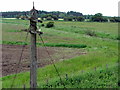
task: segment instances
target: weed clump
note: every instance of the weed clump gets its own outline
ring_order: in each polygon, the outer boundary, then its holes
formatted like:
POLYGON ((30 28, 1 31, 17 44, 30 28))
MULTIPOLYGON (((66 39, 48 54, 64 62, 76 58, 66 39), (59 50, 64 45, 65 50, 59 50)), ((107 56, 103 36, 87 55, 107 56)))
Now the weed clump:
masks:
POLYGON ((46 28, 49 28, 54 27, 54 22, 49 22, 46 24, 46 28))
POLYGON ((40 25, 43 27, 46 25, 42 24, 40 25))
POLYGON ((96 31, 86 30, 85 33, 86 35, 93 36, 97 36, 95 32, 96 31))
POLYGON ((65 43, 53 44, 47 43, 44 45, 52 47, 61 47, 74 48, 86 48, 87 46, 88 45, 80 44, 63 44, 65 43))

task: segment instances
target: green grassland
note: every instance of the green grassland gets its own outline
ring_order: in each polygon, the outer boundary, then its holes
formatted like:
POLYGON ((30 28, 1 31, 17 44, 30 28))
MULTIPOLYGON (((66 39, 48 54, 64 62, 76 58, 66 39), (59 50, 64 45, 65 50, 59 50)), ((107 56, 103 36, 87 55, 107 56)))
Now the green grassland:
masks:
MULTIPOLYGON (((117 66, 114 64, 118 63, 118 39, 119 41, 118 32, 118 23, 107 23, 87 22, 73 22, 55 21, 55 27, 51 28, 49 28, 41 27, 41 30, 45 33, 42 35, 45 42, 46 46, 59 47, 65 47, 83 49, 87 51, 87 55, 81 55, 71 59, 67 60, 60 61, 56 63, 56 67, 57 67, 64 82, 67 88, 100 88, 98 87, 111 88, 118 87, 117 84, 118 77, 117 66), (68 79, 67 81, 65 75, 68 74, 68 79), (109 67, 106 71, 106 65, 110 66, 109 67), (93 68, 97 68, 96 72, 93 68), (80 71, 84 70, 85 72, 83 73, 80 71), (81 47, 82 45, 86 47, 81 47)), ((3 44, 10 44, 14 45, 15 44, 19 44, 23 45, 24 44, 29 44, 29 38, 26 43, 24 41, 26 36, 26 32, 22 32, 21 29, 25 29, 29 27, 29 21, 25 20, 9 20, 3 19, 2 24, 3 28, 2 30, 3 44)), ((38 69, 38 78, 37 76, 38 82, 38 87, 43 88, 48 88, 55 87, 59 88, 63 87, 61 84, 53 66, 54 65, 49 65, 42 68, 38 69)), ((23 72, 19 74, 18 74, 14 84, 14 87, 23 87, 23 83, 24 84, 28 87, 29 87, 29 72, 23 72)), ((11 76, 6 76, 2 78, 4 88, 9 88, 11 84, 10 82, 13 80, 14 75, 9 75, 11 76)), ((41 42, 39 36, 37 36, 37 41, 38 45, 42 45, 40 44, 41 42)), ((49 21, 45 21, 43 23, 45 24, 49 21)), ((40 23, 39 26, 41 25, 40 23)))

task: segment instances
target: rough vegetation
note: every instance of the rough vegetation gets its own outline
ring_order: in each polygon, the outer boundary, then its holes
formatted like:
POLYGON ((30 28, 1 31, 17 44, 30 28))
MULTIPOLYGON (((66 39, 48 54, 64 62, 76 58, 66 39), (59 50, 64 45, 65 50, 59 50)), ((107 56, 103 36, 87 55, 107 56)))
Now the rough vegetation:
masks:
MULTIPOLYGON (((86 51, 86 54, 76 56, 76 57, 69 59, 64 59, 60 61, 55 63, 58 70, 62 79, 66 86, 66 88, 114 88, 118 87, 118 72, 117 68, 118 60, 118 23, 114 23, 94 22, 73 22, 65 21, 67 22, 61 21, 54 21, 55 27, 49 28, 41 27, 41 29, 44 33, 42 36, 44 40, 46 45, 51 46, 58 47, 56 48, 62 47, 66 48, 68 47, 70 48, 77 47, 82 45, 86 48, 77 48, 77 49, 86 51)), ((26 32, 22 32, 19 30, 30 27, 29 26, 29 21, 25 20, 19 20, 17 19, 13 20, 9 20, 3 19, 2 26, 3 24, 3 44, 10 44, 14 45, 15 43, 13 42, 21 42, 16 44, 18 44, 24 45, 23 44, 28 44, 29 46, 29 40, 25 43, 24 42, 26 36, 26 32)), ((39 88, 55 88, 55 87, 59 88, 63 88, 63 86, 60 81, 58 76, 53 66, 54 65, 48 65, 46 66, 38 69, 38 77, 37 79, 39 88)), ((29 87, 29 72, 23 72, 18 74, 14 84, 14 87, 19 88, 24 86, 22 85, 26 85, 26 87, 29 87)), ((3 82, 3 87, 5 88, 9 88, 14 77, 14 75, 10 75, 1 78, 3 82)), ((37 35, 37 43, 41 44, 40 38, 37 35)), ((44 21, 44 25, 45 25, 50 21, 44 21)))
POLYGON ((49 22, 46 24, 46 28, 49 28, 54 27, 54 22, 49 22))

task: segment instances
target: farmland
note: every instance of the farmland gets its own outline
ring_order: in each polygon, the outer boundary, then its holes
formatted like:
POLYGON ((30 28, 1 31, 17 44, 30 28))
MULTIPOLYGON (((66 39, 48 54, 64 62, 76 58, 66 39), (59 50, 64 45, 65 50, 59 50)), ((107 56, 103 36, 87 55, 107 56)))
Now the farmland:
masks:
MULTIPOLYGON (((42 36, 50 54, 53 59, 54 59, 56 66, 60 73, 60 75, 67 88, 102 88, 100 87, 109 88, 113 88, 118 87, 117 82, 118 84, 118 72, 117 68, 118 60, 118 39, 119 41, 118 32, 118 23, 109 23, 87 22, 82 22, 54 21, 55 25, 55 27, 49 28, 41 27, 42 32, 45 32, 42 36)), ((21 31, 21 29, 25 29, 29 27, 29 21, 25 20, 9 19, 3 19, 0 23, 2 23, 2 33, 3 55, 7 55, 3 57, 5 57, 9 54, 9 56, 12 56, 12 60, 10 57, 7 61, 3 61, 3 67, 4 73, 2 79, 4 88, 10 88, 11 83, 9 83, 13 80, 15 67, 17 62, 18 62, 20 52, 22 45, 26 44, 26 46, 23 59, 21 63, 22 63, 22 67, 18 74, 14 84, 15 89, 16 88, 20 88, 24 86, 22 85, 26 85, 26 87, 29 87, 29 54, 30 34, 27 41, 25 43, 26 32, 21 31), (10 70, 11 66, 14 69, 10 71, 11 72, 5 71, 9 68, 10 70), (10 62, 9 59, 14 61, 10 62)), ((38 57, 39 64, 40 63, 38 71, 38 75, 37 79, 39 88, 49 88, 55 87, 59 88, 63 87, 60 83, 59 78, 56 73, 54 68, 50 61, 50 60, 43 47, 40 39, 38 35, 37 37, 38 57)), ((44 21, 43 23, 45 24, 50 21, 44 21)), ((6 60, 6 58, 2 59, 6 60)), ((41 24, 37 25, 40 26, 41 24)))

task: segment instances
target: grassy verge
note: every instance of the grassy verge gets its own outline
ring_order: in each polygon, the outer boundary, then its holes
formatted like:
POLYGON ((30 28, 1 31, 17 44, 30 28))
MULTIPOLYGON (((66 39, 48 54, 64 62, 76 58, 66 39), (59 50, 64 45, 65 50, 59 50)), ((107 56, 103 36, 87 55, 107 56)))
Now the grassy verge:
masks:
MULTIPOLYGON (((109 68, 97 68, 97 70, 95 71, 93 70, 85 72, 81 73, 83 72, 77 72, 76 74, 72 75, 66 74, 62 80, 63 80, 63 84, 64 83, 66 88, 116 88, 120 87, 118 85, 118 68, 115 64, 114 66, 110 66, 109 68)), ((39 88, 64 88, 64 87, 60 80, 58 79, 60 78, 58 78, 54 79, 46 80, 46 82, 38 84, 40 85, 39 88)))
MULTIPOLYGON (((87 72, 91 71, 92 70, 96 67, 96 68, 105 67, 107 63, 110 66, 116 63, 117 61, 117 55, 113 54, 115 55, 108 55, 104 54, 102 50, 101 52, 97 52, 86 54, 88 55, 84 55, 68 60, 66 60, 59 62, 56 63, 56 66, 62 78, 67 74, 70 76, 72 75, 76 77, 77 74, 75 74, 82 71, 80 70, 83 70, 87 72)), ((41 87, 41 85, 46 85, 43 83, 40 82, 44 82, 46 83, 46 80, 48 80, 51 82, 48 84, 52 84, 52 82, 54 86, 56 83, 53 81, 60 81, 57 79, 59 79, 57 75, 53 66, 54 65, 49 65, 43 68, 38 69, 38 76, 37 80, 38 82, 38 86, 41 87)), ((26 87, 29 87, 29 72, 26 72, 18 74, 14 84, 14 87, 21 88, 19 87, 23 87, 23 84, 26 84, 26 87)), ((11 76, 6 76, 2 78, 3 83, 3 87, 8 88, 10 87, 11 83, 11 82, 14 78, 13 79, 14 75, 9 75, 11 76)), ((95 79, 98 74, 97 74, 93 77, 94 81, 95 79)), ((86 77, 87 79, 91 79, 93 78, 88 77, 86 77)), ((84 80, 85 79, 84 83, 86 80, 85 78, 85 76, 82 80, 84 80)), ((107 83, 103 81, 103 82, 99 82, 102 84, 104 82, 105 83, 107 83)), ((104 79, 107 80, 109 80, 109 78, 104 79)), ((96 81, 96 84, 98 80, 96 79, 95 83, 96 81)), ((96 87, 99 87, 97 84, 96 87)), ((76 84, 75 86, 77 86, 76 84)), ((91 82, 92 84, 92 81, 91 82)), ((86 86, 87 88, 87 85, 86 86)))
MULTIPOLYGON (((86 48, 87 46, 83 44, 70 44, 58 43, 59 44, 53 43, 45 43, 45 46, 52 47, 62 47, 75 48, 86 48)), ((2 44, 13 45, 30 45, 30 43, 24 42, 19 42, 21 41, 15 42, 11 41, 13 42, 5 41, 3 41, 2 44)), ((37 45, 43 46, 43 44, 41 43, 37 43, 37 45)))

